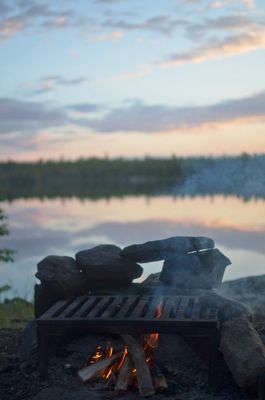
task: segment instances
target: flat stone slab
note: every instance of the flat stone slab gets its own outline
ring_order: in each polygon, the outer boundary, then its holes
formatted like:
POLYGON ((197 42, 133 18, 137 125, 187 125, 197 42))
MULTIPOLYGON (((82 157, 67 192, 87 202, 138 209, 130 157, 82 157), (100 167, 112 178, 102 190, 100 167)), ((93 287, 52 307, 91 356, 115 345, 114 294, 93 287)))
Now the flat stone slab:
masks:
POLYGON ((124 248, 121 252, 121 256, 127 259, 142 263, 149 262, 157 261, 165 259, 177 253, 185 254, 189 252, 201 250, 206 249, 210 249, 214 248, 214 241, 207 237, 193 237, 177 236, 169 238, 166 239, 153 241, 149 241, 143 244, 135 244, 124 248))

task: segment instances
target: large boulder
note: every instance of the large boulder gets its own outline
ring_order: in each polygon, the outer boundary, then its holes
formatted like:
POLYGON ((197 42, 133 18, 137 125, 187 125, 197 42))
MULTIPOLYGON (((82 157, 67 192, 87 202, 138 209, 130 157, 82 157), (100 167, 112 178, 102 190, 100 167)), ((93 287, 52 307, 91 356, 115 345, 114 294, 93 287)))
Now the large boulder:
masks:
POLYGON ((131 283, 133 279, 139 278, 142 274, 143 268, 133 261, 124 258, 120 256, 121 249, 119 247, 112 245, 100 245, 93 248, 81 251, 76 254, 76 259, 78 267, 82 270, 87 280, 87 286, 98 288, 116 287, 127 285, 131 283))
POLYGON ((141 244, 135 244, 124 248, 121 252, 121 256, 127 259, 142 263, 162 260, 172 256, 175 254, 185 254, 189 252, 213 248, 214 246, 214 242, 212 239, 205 237, 191 237, 177 236, 161 240, 151 241, 141 244))
POLYGON ((246 305, 233 299, 227 298, 218 294, 214 292, 209 292, 200 297, 200 302, 202 307, 211 308, 217 308, 219 311, 218 317, 220 322, 222 323, 229 320, 236 318, 245 318, 252 322, 253 318, 253 314, 251 309, 246 305))
POLYGON ((257 385, 260 376, 265 373, 265 348, 259 336, 253 326, 246 317, 238 317, 224 322, 221 327, 221 331, 220 348, 223 354, 224 359, 236 382, 240 387, 245 388, 255 386, 257 385))
POLYGON ((41 261, 37 265, 38 272, 34 275, 41 281, 43 285, 47 288, 53 293, 60 297, 65 298, 84 293, 86 290, 86 282, 84 274, 80 270, 77 265, 75 260, 72 257, 51 255, 46 257, 41 261))
POLYGON ((264 308, 265 300, 265 275, 256 276, 246 277, 238 279, 231 281, 223 282, 221 286, 218 290, 219 293, 225 296, 233 298, 250 306, 257 320, 265 321, 265 306, 264 308))
POLYGON ((186 288, 204 288, 208 289, 219 286, 221 284, 224 272, 227 265, 231 264, 231 261, 226 257, 217 249, 210 250, 187 254, 179 254, 170 257, 165 260, 160 277, 161 281, 166 284, 186 288))

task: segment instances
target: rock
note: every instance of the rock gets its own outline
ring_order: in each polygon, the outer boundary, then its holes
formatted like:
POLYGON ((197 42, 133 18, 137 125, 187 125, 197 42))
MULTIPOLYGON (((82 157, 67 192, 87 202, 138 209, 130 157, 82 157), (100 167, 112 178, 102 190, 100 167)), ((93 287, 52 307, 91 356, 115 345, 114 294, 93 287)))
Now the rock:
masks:
POLYGON ((259 376, 265 372, 265 348, 262 343, 259 336, 247 318, 243 317, 239 317, 226 321, 222 324, 221 331, 220 347, 223 354, 224 359, 238 386, 245 388, 258 385, 259 376))
POLYGON ((121 252, 121 256, 132 260, 138 262, 142 263, 162 260, 167 258, 174 254, 179 253, 184 254, 189 252, 212 248, 214 247, 214 242, 212 239, 205 237, 181 237, 172 237, 167 239, 152 241, 147 242, 143 244, 135 244, 124 248, 121 252))
POLYGON ((34 314, 36 318, 40 317, 43 313, 49 309, 53 304, 61 298, 61 296, 55 293, 48 288, 50 287, 45 287, 45 285, 41 284, 36 284, 34 287, 34 314))
POLYGON ((265 306, 264 308, 265 300, 265 275, 261 275, 259 276, 254 276, 242 278, 231 281, 224 282, 218 290, 218 294, 219 293, 225 296, 231 297, 250 306, 253 311, 255 316, 257 320, 265 320, 265 306))
POLYGON ((111 286, 115 287, 130 284, 134 278, 135 279, 142 275, 143 269, 140 265, 130 260, 120 257, 120 253, 121 249, 119 247, 111 245, 100 245, 90 249, 81 251, 76 254, 76 259, 78 267, 82 270, 86 277, 89 286, 94 288, 98 287, 102 288, 111 286))
POLYGON ((234 300, 223 297, 213 292, 208 294, 200 296, 200 303, 203 305, 201 306, 217 308, 220 311, 218 316, 221 323, 235 318, 246 318, 250 321, 254 320, 253 319, 253 315, 251 310, 246 305, 234 300))
POLYGON ((218 285, 221 284, 223 278, 224 272, 226 267, 231 264, 231 260, 224 255, 219 249, 211 249, 213 250, 198 252, 198 256, 204 269, 205 274, 210 274, 211 276, 212 281, 218 285))
POLYGON ((23 371, 27 371, 31 369, 36 367, 37 357, 37 324, 35 320, 31 320, 33 321, 28 322, 21 336, 20 344, 18 350, 18 356, 20 364, 20 369, 23 371))
POLYGON ((76 262, 73 258, 65 256, 57 256, 51 255, 46 257, 41 261, 37 265, 38 271, 35 276, 48 288, 62 298, 66 298, 70 297, 74 295, 83 294, 86 290, 86 280, 84 275, 77 266, 76 262))
POLYGON ((217 249, 207 251, 203 251, 198 253, 184 254, 179 254, 165 260, 161 274, 160 279, 163 283, 184 288, 203 288, 208 289, 219 286, 221 283, 226 266, 230 264, 230 260, 226 257, 217 249))
POLYGON ((174 257, 168 258, 165 260, 160 276, 160 281, 167 285, 169 285, 186 288, 197 288, 200 283, 200 276, 203 270, 200 260, 196 252, 195 254, 179 254, 174 257))

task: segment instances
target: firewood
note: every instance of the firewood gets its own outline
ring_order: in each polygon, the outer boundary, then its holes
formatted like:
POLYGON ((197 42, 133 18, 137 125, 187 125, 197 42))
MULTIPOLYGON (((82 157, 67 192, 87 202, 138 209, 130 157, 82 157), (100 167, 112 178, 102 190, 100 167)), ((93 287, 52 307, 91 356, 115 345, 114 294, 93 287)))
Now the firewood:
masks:
POLYGON ((102 370, 104 371, 106 368, 113 364, 116 360, 122 356, 123 352, 119 352, 112 356, 101 360, 81 369, 78 371, 78 375, 82 382, 83 383, 90 379, 99 375, 102 370))
POLYGON ((124 341, 128 348, 128 350, 132 358, 136 371, 139 388, 140 395, 144 397, 150 396, 156 393, 155 391, 150 372, 148 365, 145 358, 145 354, 143 349, 141 345, 130 335, 121 335, 124 341))
POLYGON ((151 372, 153 379, 154 386, 156 391, 158 392, 162 392, 166 389, 168 388, 167 381, 164 375, 156 363, 152 363, 151 370, 151 372))
POLYGON ((123 364, 120 370, 118 378, 115 387, 114 392, 115 394, 119 394, 127 391, 133 368, 133 363, 130 354, 127 354, 123 364))

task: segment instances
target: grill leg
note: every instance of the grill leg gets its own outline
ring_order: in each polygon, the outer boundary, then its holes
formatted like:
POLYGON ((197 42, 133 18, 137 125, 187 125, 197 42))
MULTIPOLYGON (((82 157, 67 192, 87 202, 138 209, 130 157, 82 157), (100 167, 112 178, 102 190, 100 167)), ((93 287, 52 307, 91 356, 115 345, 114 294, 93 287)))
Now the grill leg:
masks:
POLYGON ((216 385, 218 381, 219 371, 219 338, 218 333, 210 338, 209 339, 210 345, 208 359, 208 381, 210 385, 216 385))
POLYGON ((41 379, 43 380, 47 379, 48 373, 48 367, 50 355, 50 347, 49 338, 44 332, 43 333, 39 327, 38 330, 38 337, 39 357, 39 374, 41 379))
POLYGON ((217 330, 212 330, 210 333, 208 332, 203 335, 197 335, 199 336, 191 335, 183 335, 183 338, 186 342, 199 357, 204 361, 208 368, 208 380, 209 384, 214 386, 218 383, 219 367, 219 336, 217 330))

